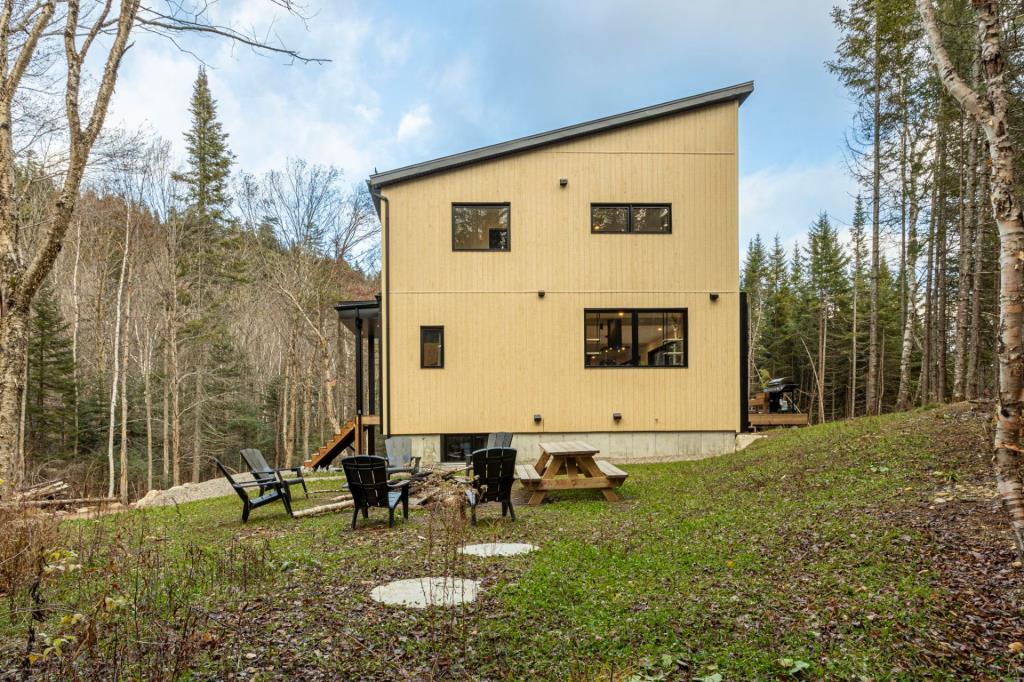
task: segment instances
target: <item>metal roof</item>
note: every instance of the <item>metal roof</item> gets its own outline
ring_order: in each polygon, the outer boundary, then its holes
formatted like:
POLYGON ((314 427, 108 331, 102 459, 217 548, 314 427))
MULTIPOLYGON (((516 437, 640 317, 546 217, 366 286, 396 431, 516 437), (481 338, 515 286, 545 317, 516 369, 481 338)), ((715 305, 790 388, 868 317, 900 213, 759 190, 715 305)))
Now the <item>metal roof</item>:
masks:
POLYGON ((701 107, 734 100, 741 104, 753 91, 754 85, 751 81, 740 84, 602 118, 528 136, 371 175, 367 183, 372 193, 384 186, 411 179, 560 142, 695 109, 701 107))

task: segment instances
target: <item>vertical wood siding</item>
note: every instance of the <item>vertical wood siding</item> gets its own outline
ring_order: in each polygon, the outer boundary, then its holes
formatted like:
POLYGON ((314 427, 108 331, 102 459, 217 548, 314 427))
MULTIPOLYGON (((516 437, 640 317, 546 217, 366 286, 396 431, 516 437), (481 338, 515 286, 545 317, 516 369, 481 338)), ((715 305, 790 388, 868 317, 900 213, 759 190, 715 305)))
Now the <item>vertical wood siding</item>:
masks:
POLYGON ((390 201, 390 288, 385 299, 390 308, 391 381, 389 433, 515 432, 736 430, 739 420, 737 103, 730 102, 385 187, 382 192, 390 201), (684 307, 689 309, 689 368, 584 369, 583 309, 611 307, 684 307), (511 252, 453 252, 451 246, 451 203, 511 202, 511 252), (672 234, 591 234, 590 204, 601 203, 672 203, 672 234), (419 328, 423 325, 445 326, 445 369, 424 371, 419 365, 419 328), (545 418, 538 428, 531 418, 537 412, 545 418), (622 422, 614 423, 611 412, 622 412, 622 422), (711 291, 721 293, 718 302, 708 300, 711 291))

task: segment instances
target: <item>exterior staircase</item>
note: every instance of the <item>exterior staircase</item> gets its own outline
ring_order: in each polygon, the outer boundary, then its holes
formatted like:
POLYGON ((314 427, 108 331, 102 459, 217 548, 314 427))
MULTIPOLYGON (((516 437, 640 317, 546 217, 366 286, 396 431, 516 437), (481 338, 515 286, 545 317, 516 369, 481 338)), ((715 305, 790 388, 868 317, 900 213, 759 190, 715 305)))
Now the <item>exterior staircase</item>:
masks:
POLYGON ((311 469, 326 468, 347 448, 354 446, 358 429, 354 419, 345 423, 340 430, 329 440, 309 459, 305 460, 304 466, 311 469))

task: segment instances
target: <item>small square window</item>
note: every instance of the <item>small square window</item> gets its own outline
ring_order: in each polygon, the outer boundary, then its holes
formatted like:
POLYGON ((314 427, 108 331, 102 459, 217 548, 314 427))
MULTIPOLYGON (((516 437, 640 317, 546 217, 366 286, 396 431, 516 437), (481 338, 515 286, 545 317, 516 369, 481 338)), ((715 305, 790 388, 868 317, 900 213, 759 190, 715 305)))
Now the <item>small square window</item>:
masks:
POLYGON ((455 204, 452 209, 453 251, 510 251, 510 204, 455 204))
POLYGON ((421 328, 421 368, 444 368, 444 328, 441 326, 425 326, 421 328))

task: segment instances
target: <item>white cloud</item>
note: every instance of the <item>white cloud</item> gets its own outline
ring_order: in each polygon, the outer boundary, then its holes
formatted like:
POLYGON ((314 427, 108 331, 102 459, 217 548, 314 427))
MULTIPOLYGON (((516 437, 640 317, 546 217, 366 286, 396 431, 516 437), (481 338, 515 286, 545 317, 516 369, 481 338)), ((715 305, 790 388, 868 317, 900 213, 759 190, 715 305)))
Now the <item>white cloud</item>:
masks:
POLYGON ((767 167, 745 175, 740 180, 740 244, 744 251, 755 234, 760 234, 763 241, 770 243, 778 233, 788 248, 797 238, 803 243, 808 227, 822 211, 828 212, 834 223, 843 226, 848 225, 857 188, 855 182, 849 175, 841 157, 835 157, 822 163, 767 167))
POLYGON ((398 141, 407 141, 421 136, 432 124, 430 106, 426 103, 418 105, 403 115, 399 123, 396 135, 398 141))

